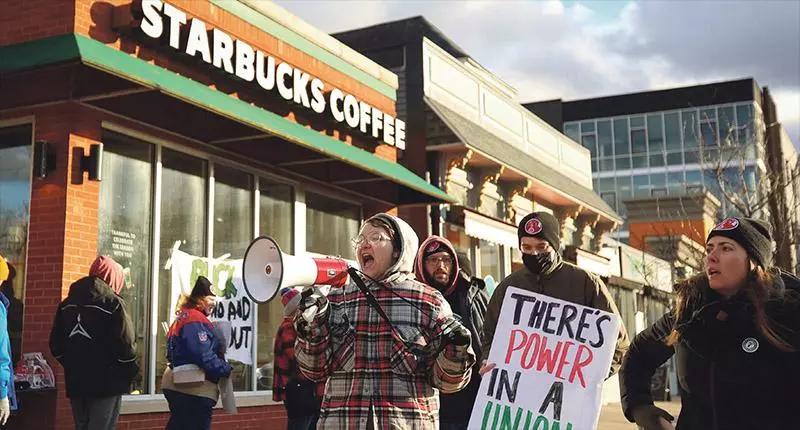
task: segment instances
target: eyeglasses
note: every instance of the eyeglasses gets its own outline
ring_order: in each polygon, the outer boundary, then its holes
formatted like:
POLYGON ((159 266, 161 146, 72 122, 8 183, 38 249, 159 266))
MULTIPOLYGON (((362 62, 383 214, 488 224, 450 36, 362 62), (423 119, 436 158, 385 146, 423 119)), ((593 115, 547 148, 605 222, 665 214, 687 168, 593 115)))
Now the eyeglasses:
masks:
POLYGON ((425 263, 432 266, 438 266, 443 263, 445 266, 450 267, 453 265, 453 261, 452 257, 448 256, 437 256, 435 257, 429 257, 425 259, 425 263))
POLYGON ((392 239, 380 234, 376 233, 367 237, 360 235, 352 239, 353 246, 356 247, 362 246, 366 242, 371 246, 375 246, 381 242, 385 241, 389 241, 392 239))

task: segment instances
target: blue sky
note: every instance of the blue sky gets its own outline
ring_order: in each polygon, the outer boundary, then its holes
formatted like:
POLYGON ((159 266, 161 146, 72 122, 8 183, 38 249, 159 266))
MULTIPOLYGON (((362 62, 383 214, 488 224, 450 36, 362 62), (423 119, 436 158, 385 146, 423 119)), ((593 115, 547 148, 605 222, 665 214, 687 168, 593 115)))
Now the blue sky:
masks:
POLYGON ((768 86, 776 99, 779 115, 796 147, 800 147, 800 1, 790 0, 630 1, 608 0, 486 0, 482 1, 414 0, 277 0, 278 4, 323 31, 336 32, 419 15, 423 15, 483 66, 517 89, 519 102, 560 98, 569 100, 752 77, 762 86, 768 86))

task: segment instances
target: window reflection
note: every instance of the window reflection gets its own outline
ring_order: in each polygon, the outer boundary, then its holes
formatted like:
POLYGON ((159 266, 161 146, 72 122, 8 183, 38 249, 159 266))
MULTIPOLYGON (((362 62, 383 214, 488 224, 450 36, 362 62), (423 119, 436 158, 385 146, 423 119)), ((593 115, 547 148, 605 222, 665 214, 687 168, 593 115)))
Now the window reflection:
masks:
POLYGON ((121 294, 133 325, 140 371, 132 387, 134 393, 147 392, 146 387, 150 371, 147 358, 149 349, 148 323, 150 314, 151 252, 152 197, 153 193, 152 173, 154 148, 149 144, 113 134, 107 134, 104 139, 103 171, 114 173, 105 175, 100 187, 100 200, 98 216, 98 253, 110 256, 123 267, 126 278, 126 287, 121 294))
MULTIPOLYGON (((176 310, 170 306, 176 300, 171 291, 171 272, 165 269, 166 262, 170 258, 172 246, 178 242, 181 251, 197 256, 207 255, 206 244, 207 194, 206 190, 207 162, 201 159, 164 148, 162 154, 161 220, 160 255, 158 270, 159 293, 157 307, 157 320, 159 324, 164 323, 169 324, 176 310)), ((156 392, 160 392, 161 373, 166 366, 166 335, 161 326, 157 327, 156 356, 156 392)))
POLYGON ((488 276, 491 275, 497 283, 502 279, 502 273, 500 254, 500 245, 489 242, 484 240, 480 240, 480 262, 481 270, 480 277, 484 279, 488 276))
POLYGON ((313 193, 306 193, 306 225, 307 247, 308 251, 326 255, 338 256, 348 259, 355 259, 355 252, 352 246, 351 239, 357 235, 360 224, 360 207, 358 206, 313 193))
MULTIPOLYGON (((283 252, 294 255, 293 240, 294 213, 293 208, 293 191, 291 187, 283 184, 275 183, 262 178, 259 182, 260 195, 259 200, 259 234, 269 236, 277 241, 283 252)), ((257 349, 257 361, 258 373, 256 390, 271 390, 273 374, 273 347, 276 332, 283 318, 283 308, 279 299, 263 304, 258 304, 257 349)))
MULTIPOLYGON (((249 244, 253 237, 253 175, 217 164, 214 165, 214 179, 213 248, 212 257, 217 258, 225 254, 231 254, 227 259, 232 260, 242 259, 249 244)), ((233 369, 231 374, 234 390, 240 391, 252 389, 252 365, 247 365, 235 360, 229 360, 233 369)), ((253 342, 252 333, 246 334, 240 331, 240 336, 251 336, 246 341, 250 346, 253 342)), ((243 305, 252 304, 247 297, 241 297, 243 305)))
POLYGON ((8 329, 12 352, 12 362, 16 363, 21 358, 21 346, 24 312, 23 298, 26 279, 26 262, 31 191, 32 146, 32 127, 28 125, 0 129, 0 253, 8 261, 11 271, 9 281, 4 283, 2 292, 10 301, 8 312, 8 329))

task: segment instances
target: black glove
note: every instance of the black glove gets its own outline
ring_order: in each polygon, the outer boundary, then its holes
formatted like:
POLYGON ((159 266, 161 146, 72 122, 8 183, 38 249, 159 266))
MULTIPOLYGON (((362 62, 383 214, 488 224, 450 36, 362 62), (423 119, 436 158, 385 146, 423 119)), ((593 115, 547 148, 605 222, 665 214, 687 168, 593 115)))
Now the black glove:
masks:
POLYGON ((674 427, 671 423, 675 418, 666 411, 651 404, 649 405, 642 405, 635 408, 632 414, 635 422, 642 430, 674 430, 674 427))
POLYGON ((452 344, 458 346, 465 346, 470 344, 471 338, 471 334, 469 330, 462 324, 458 323, 448 334, 446 339, 448 344, 452 344))

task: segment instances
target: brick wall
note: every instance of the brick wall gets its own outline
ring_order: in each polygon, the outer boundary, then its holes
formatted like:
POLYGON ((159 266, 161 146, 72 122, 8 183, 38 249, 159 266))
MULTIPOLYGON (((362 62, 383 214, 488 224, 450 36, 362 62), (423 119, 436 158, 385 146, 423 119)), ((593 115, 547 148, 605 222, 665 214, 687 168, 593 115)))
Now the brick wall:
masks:
POLYGON ((17 418, 28 428, 49 428, 53 425, 72 421, 68 414, 69 405, 63 395, 63 375, 57 361, 50 355, 48 341, 52 321, 57 305, 67 293, 70 283, 85 275, 95 256, 99 183, 93 182, 78 184, 78 175, 74 158, 78 150, 96 141, 98 123, 93 123, 89 114, 81 109, 66 104, 26 112, 35 116, 34 138, 48 141, 57 158, 57 168, 43 180, 37 179, 32 182, 27 273, 24 304, 24 322, 22 340, 22 352, 42 352, 57 374, 58 392, 21 396, 22 414, 17 418), (39 405, 33 409, 28 402, 39 405))
MULTIPOLYGON (((283 429, 286 425, 286 415, 283 406, 279 405, 262 407, 238 408, 237 415, 230 415, 220 410, 215 410, 212 419, 212 428, 233 428, 237 430, 260 429, 283 429)), ((145 429, 160 430, 164 429, 169 417, 169 413, 153 413, 121 416, 117 430, 133 430, 145 429)))
POLYGON ((74 28, 74 0, 2 0, 0 4, 0 46, 30 41, 62 34, 71 33, 74 28))

